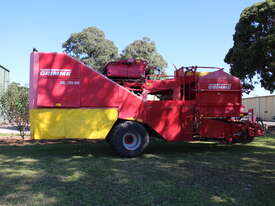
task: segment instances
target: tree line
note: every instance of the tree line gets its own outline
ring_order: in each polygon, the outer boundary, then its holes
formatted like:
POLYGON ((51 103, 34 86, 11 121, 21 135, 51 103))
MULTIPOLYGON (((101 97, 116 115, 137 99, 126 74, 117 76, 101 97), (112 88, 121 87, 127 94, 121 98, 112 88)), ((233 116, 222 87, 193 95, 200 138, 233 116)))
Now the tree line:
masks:
POLYGON ((168 63, 164 60, 163 56, 158 53, 155 42, 148 37, 144 37, 140 40, 136 40, 131 43, 119 54, 118 49, 113 41, 106 39, 104 32, 98 28, 93 26, 84 29, 80 32, 71 34, 71 36, 64 42, 62 46, 65 52, 71 56, 76 58, 100 72, 104 74, 104 69, 106 64, 110 62, 115 61, 122 59, 126 59, 130 58, 139 59, 147 62, 152 69, 151 73, 155 73, 159 72, 164 73, 168 63))
MULTIPOLYGON (((232 39, 234 43, 225 56, 224 60, 230 67, 230 73, 235 76, 239 77, 243 85, 244 91, 247 93, 254 89, 254 84, 259 84, 265 89, 273 93, 275 89, 275 62, 274 58, 275 48, 275 0, 266 0, 255 4, 244 9, 241 14, 240 18, 235 27, 235 32, 232 39)), ((89 27, 78 33, 73 33, 68 40, 63 43, 63 47, 65 52, 91 66, 100 72, 104 72, 104 68, 107 63, 121 59, 130 58, 134 58, 148 61, 150 68, 154 69, 149 73, 156 73, 159 71, 164 74, 167 64, 162 55, 158 53, 155 43, 146 36, 140 40, 135 40, 124 49, 121 54, 118 54, 118 50, 113 41, 106 39, 103 31, 95 27, 89 27)))

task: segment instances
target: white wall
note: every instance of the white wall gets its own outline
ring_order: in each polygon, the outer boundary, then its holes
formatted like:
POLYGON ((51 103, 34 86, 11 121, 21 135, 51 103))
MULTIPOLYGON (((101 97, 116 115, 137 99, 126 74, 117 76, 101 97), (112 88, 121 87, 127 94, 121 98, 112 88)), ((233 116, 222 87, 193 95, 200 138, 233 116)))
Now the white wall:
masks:
POLYGON ((260 117, 262 119, 266 121, 274 121, 275 113, 275 95, 271 95, 269 96, 263 96, 247 98, 243 98, 243 104, 245 107, 245 111, 246 111, 251 108, 255 109, 254 110, 254 113, 256 117, 260 117))

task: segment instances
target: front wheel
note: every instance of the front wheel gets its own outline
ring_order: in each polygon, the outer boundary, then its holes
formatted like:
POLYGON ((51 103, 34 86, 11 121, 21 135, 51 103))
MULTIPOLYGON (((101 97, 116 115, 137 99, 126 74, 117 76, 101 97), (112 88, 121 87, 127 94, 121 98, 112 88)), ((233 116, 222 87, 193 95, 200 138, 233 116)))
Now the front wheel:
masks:
POLYGON ((127 157, 135 157, 141 155, 149 143, 149 136, 145 128, 140 124, 136 122, 129 121, 125 121, 117 125, 116 126, 110 135, 109 140, 110 143, 114 149, 120 156, 127 157))

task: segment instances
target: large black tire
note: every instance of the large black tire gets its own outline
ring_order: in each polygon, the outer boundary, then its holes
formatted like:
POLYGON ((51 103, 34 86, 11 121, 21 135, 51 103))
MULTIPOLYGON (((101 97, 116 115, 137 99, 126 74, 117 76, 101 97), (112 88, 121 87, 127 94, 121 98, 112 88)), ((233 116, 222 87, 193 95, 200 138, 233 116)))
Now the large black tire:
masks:
POLYGON ((236 143, 234 142, 238 143, 245 144, 252 142, 254 139, 254 137, 251 137, 249 136, 247 131, 243 131, 240 136, 241 137, 237 139, 233 142, 236 143))
POLYGON ((135 157, 141 155, 149 143, 149 137, 148 133, 144 127, 140 124, 136 122, 130 121, 124 121, 126 122, 122 122, 115 126, 109 137, 109 142, 116 153, 123 157, 135 157))

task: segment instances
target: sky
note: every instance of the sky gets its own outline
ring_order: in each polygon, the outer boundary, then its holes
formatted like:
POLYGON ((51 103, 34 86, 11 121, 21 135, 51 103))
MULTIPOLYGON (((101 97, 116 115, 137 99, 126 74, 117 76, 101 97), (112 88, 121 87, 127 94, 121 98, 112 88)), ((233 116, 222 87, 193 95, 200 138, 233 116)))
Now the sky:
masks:
MULTIPOLYGON (((178 67, 195 65, 224 67, 227 73, 230 67, 224 61, 224 57, 233 44, 232 36, 235 30, 235 26, 239 19, 242 10, 259 1, 247 0, 232 0, 228 1, 214 0, 198 0, 194 1, 180 0, 142 0, 134 1, 120 0, 112 1, 103 0, 99 1, 91 0, 49 0, 45 1, 29 0, 1 0, 0 21, 0 64, 4 66, 11 71, 10 76, 11 80, 27 86, 29 79, 29 56, 34 47, 43 52, 63 52, 62 43, 66 41, 72 33, 79 32, 90 26, 95 26, 104 31, 107 39, 112 40, 121 52, 128 44, 143 37, 150 37, 156 44, 158 51, 168 63, 167 74, 173 74, 174 69, 173 64, 178 67)), ((267 95, 270 93, 257 86, 255 90, 248 95, 255 96, 267 95)))

